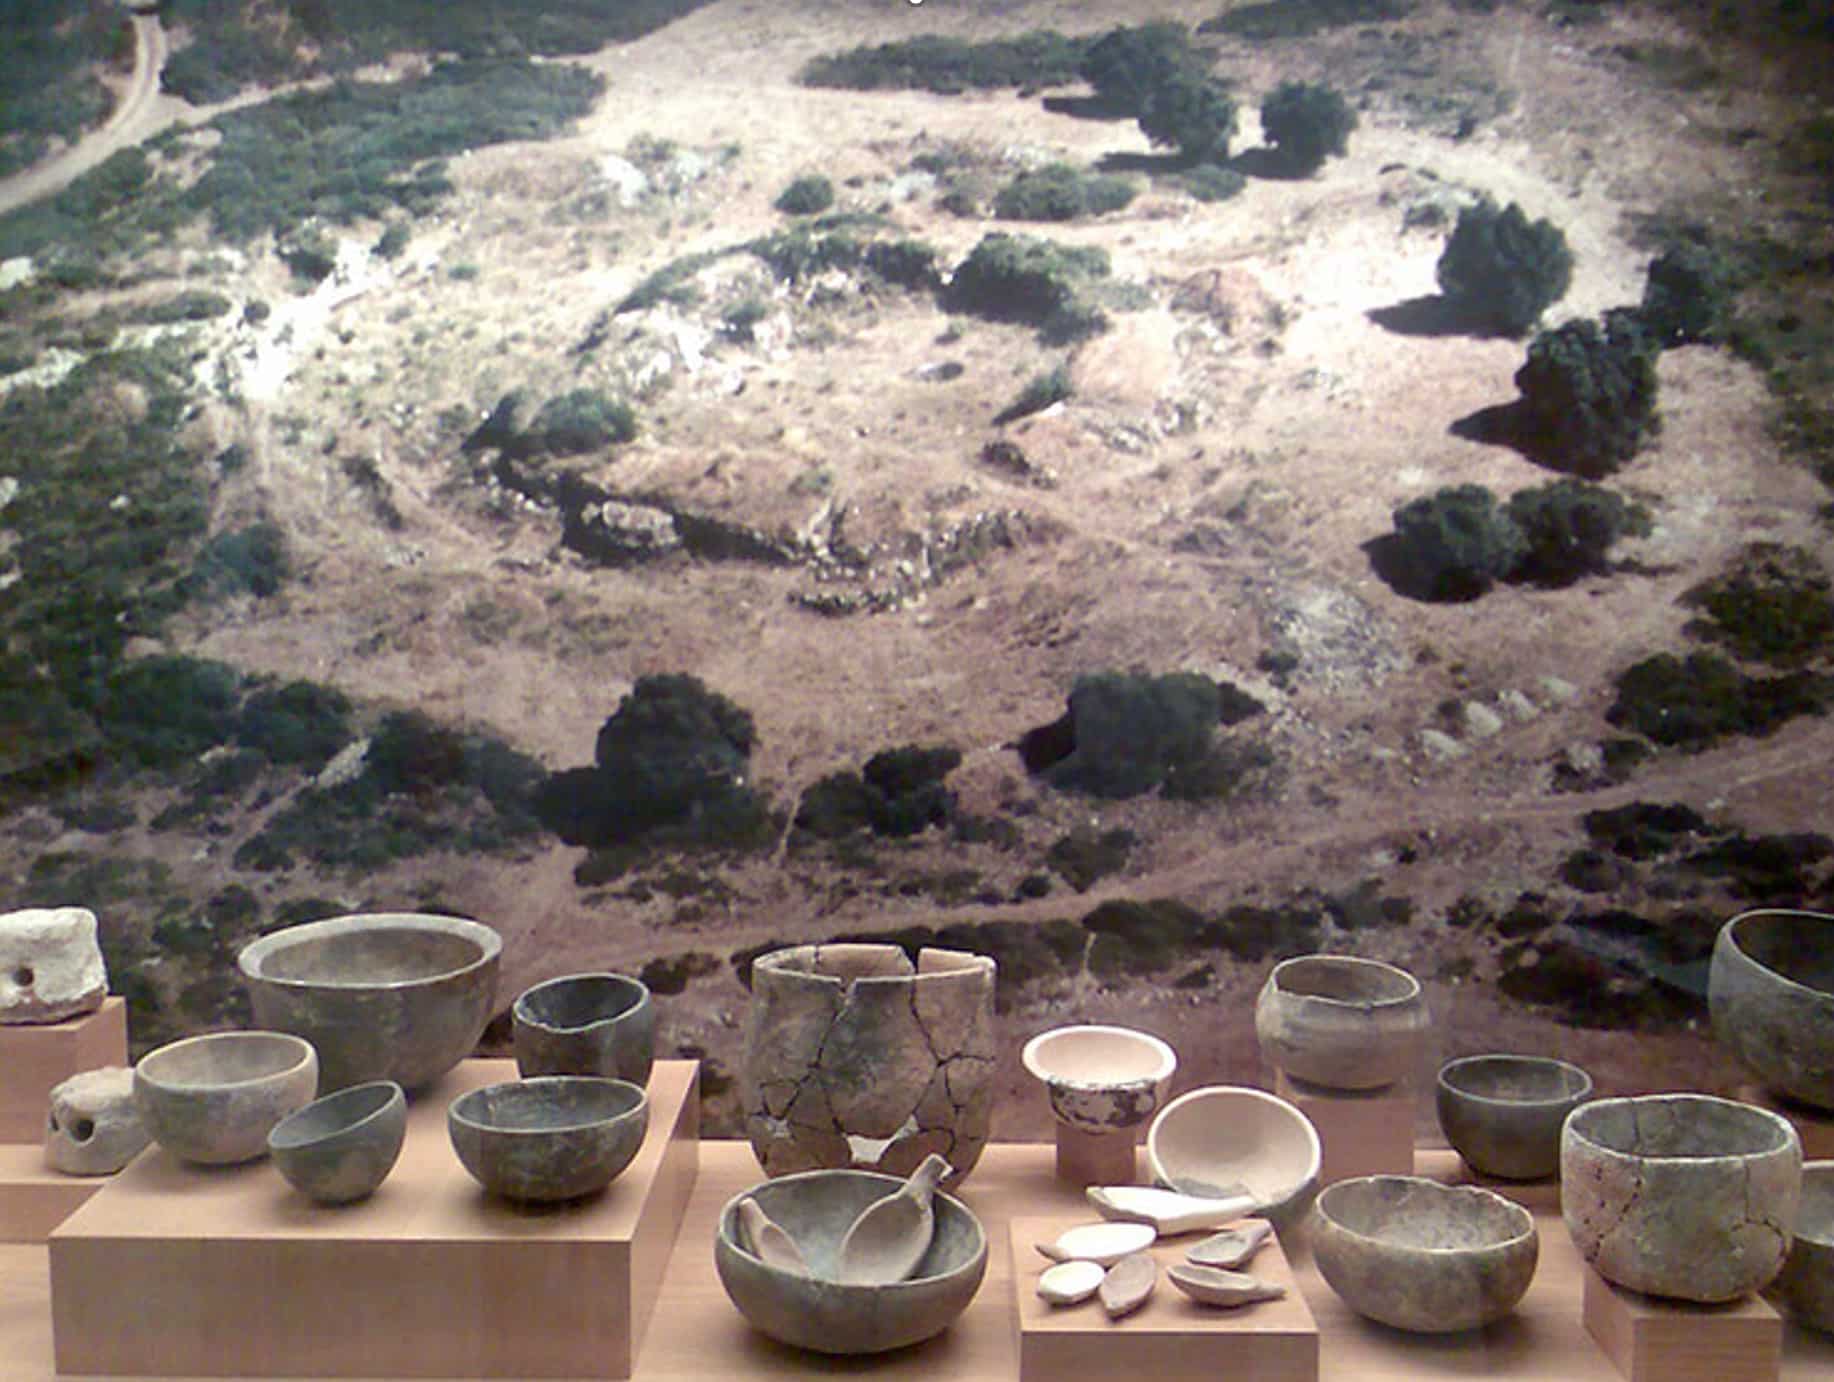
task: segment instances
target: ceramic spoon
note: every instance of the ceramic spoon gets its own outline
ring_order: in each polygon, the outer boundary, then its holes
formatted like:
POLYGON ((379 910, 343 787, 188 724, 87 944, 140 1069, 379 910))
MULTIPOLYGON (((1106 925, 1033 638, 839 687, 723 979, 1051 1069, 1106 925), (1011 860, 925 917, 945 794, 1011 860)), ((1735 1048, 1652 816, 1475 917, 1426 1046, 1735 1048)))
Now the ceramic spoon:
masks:
POLYGON ((850 1226, 841 1241, 837 1261, 836 1280, 847 1285, 878 1285, 903 1281, 911 1275, 928 1249, 935 1231, 932 1198, 937 1183, 953 1170, 942 1156, 931 1153, 898 1191, 867 1206, 850 1226))
POLYGON ((740 1223, 755 1255, 769 1266, 800 1275, 810 1275, 808 1266, 798 1246, 790 1234, 772 1219, 755 1199, 748 1197, 740 1202, 738 1209, 740 1223))

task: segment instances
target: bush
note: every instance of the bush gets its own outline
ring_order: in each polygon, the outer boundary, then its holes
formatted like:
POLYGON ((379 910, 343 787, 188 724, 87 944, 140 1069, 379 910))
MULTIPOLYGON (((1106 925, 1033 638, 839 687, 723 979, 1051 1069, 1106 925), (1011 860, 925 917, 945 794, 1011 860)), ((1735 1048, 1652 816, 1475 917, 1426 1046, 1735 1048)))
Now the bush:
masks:
POLYGON ((1176 74, 1201 74, 1206 66, 1203 56, 1191 48, 1188 28, 1176 22, 1157 22, 1131 27, 1115 27, 1089 45, 1080 65, 1080 74, 1094 89, 1104 105, 1117 116, 1135 117, 1142 113, 1147 97, 1176 74))
POLYGON ((284 532, 272 522, 263 521, 213 537, 200 553, 192 577, 194 593, 203 597, 245 593, 264 599, 278 593, 288 573, 289 563, 284 532))
POLYGON ((1035 326, 1052 339, 1070 339, 1104 329, 1107 320, 1082 297, 1086 286, 1110 273, 1107 253, 1097 247, 1072 247, 1037 238, 996 233, 986 235, 956 269, 947 292, 950 308, 995 320, 1024 322, 1035 326))
POLYGON ((1655 345, 1637 324, 1633 312, 1608 312, 1603 325, 1578 320, 1536 335, 1514 380, 1521 395, 1516 422, 1517 439, 1530 454, 1547 465, 1593 480, 1611 473, 1632 458, 1645 440, 1658 430, 1655 345))
POLYGON ((833 205, 835 198, 833 184, 827 177, 820 175, 808 175, 797 178, 787 185, 773 203, 775 209, 788 214, 802 215, 815 214, 826 210, 833 205))
POLYGON ((1821 656, 1834 642, 1834 605, 1828 574, 1814 554, 1804 548, 1768 543, 1749 544, 1722 574, 1689 590, 1682 603, 1702 611, 1703 617, 1687 626, 1690 634, 1722 644, 1740 658, 1784 666, 1800 665, 1821 656))
POLYGON ((1137 119, 1141 130, 1155 146, 1176 148, 1185 163, 1226 160, 1230 141, 1237 128, 1237 105, 1223 84, 1215 79, 1186 73, 1175 74, 1147 94, 1137 119))
POLYGON ((1463 601, 1477 598, 1512 571, 1525 554, 1525 542, 1520 529, 1487 488, 1476 484, 1441 489, 1394 510, 1393 522, 1401 559, 1424 598, 1439 601, 1463 601))
POLYGON ((1247 186, 1247 179, 1240 172, 1211 163, 1201 163, 1182 171, 1169 180, 1173 185, 1199 201, 1207 204, 1225 201, 1239 194, 1247 186))
POLYGON ((155 656, 126 663, 107 678, 96 712, 111 743, 147 767, 166 767, 179 765, 229 740, 234 731, 236 709, 241 690, 241 676, 225 664, 181 656, 155 656))
POLYGON ((1639 314, 1646 330, 1661 348, 1718 341, 1732 309, 1734 274, 1726 260, 1710 247, 1687 240, 1668 249, 1651 262, 1639 314))
POLYGON ((1070 221, 1123 208, 1132 201, 1137 191, 1129 179, 1107 175, 1087 175, 1067 164, 1057 163, 1019 174, 995 195, 994 212, 1000 219, 1042 221, 1070 221))
POLYGON ((742 343, 749 343, 753 340, 756 326, 769 316, 770 308, 761 298, 749 297, 729 308, 722 314, 721 331, 728 339, 742 343))
POLYGON ((381 259, 392 261, 400 256, 405 250, 410 240, 410 231, 403 222, 392 222, 384 228, 373 248, 374 253, 381 259))
POLYGON ((201 290, 187 290, 167 299, 132 312, 127 319, 148 324, 159 325, 206 321, 225 315, 233 309, 233 303, 226 297, 217 293, 201 290))
POLYGON ((1014 401, 996 415, 992 421, 997 425, 1003 425, 1041 411, 1055 403, 1070 398, 1073 391, 1068 369, 1065 365, 1059 364, 1049 371, 1032 377, 1014 401))
POLYGON ((1199 34, 1220 33, 1251 42, 1306 38, 1331 29, 1392 21, 1406 17, 1413 10, 1413 0, 1264 0, 1228 10, 1198 27, 1199 34))
POLYGON ((1358 125, 1358 115, 1338 92, 1328 86, 1289 81, 1281 84, 1263 102, 1260 115, 1265 139, 1277 149, 1282 166, 1295 175, 1308 175, 1320 168, 1328 157, 1346 154, 1349 135, 1358 125))
POLYGON ((1587 575, 1606 571, 1608 550, 1621 536, 1645 536, 1652 530, 1648 510, 1612 491, 1568 479, 1512 494, 1505 509, 1522 534, 1526 549, 1507 579, 1551 587, 1567 586, 1587 575))
POLYGON ((1661 745, 1699 750, 1733 735, 1768 736, 1792 718, 1805 714, 1825 714, 1834 697, 1834 682, 1802 672, 1774 678, 1747 678, 1731 663, 1715 654, 1695 653, 1683 659, 1663 653, 1631 666, 1617 681, 1618 698, 1607 714, 1608 722, 1637 733, 1661 745))
POLYGON ((940 284, 940 273, 937 266, 938 252, 929 243, 912 237, 886 241, 876 241, 868 246, 865 253, 865 266, 885 281, 912 290, 932 290, 940 284))
POLYGON ((261 752, 275 763, 298 764, 315 773, 354 737, 351 724, 352 705, 337 689, 305 681, 294 681, 279 687, 260 690, 249 696, 241 711, 235 733, 236 743, 261 752))
POLYGON ((580 454, 631 441, 637 433, 635 414, 627 402, 611 398, 594 389, 577 389, 546 402, 513 448, 520 455, 545 454, 563 456, 580 454))
POLYGON ((1469 326, 1508 336, 1526 335, 1549 305, 1562 298, 1570 285, 1573 261, 1563 233, 1545 218, 1531 223, 1519 205, 1512 203, 1502 210, 1485 200, 1462 211, 1436 267, 1437 284, 1447 301, 1469 326))
POLYGON ((1220 695, 1215 681, 1189 672, 1158 677, 1105 672, 1079 678, 1069 697, 1067 715, 1056 724, 1028 732, 1021 744, 1022 757, 1050 786, 1110 798, 1127 798, 1151 791, 1211 757, 1211 738, 1220 716, 1220 695))
POLYGON ((1034 30, 1014 38, 975 43, 939 36, 927 36, 819 57, 804 66, 796 80, 805 86, 862 90, 916 89, 952 94, 968 89, 1061 86, 1077 81, 1085 43, 1052 30, 1034 30))

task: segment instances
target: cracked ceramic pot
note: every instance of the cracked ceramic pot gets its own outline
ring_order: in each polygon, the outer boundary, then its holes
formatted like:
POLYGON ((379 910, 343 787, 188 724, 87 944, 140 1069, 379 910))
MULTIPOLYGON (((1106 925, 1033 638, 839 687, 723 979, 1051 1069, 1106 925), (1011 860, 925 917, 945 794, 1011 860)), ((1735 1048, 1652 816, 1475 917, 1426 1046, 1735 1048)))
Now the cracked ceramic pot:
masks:
POLYGON ((1834 1110, 1834 916, 1806 911, 1766 909, 1746 912, 1730 920, 1718 934, 1709 970, 1709 1003, 1714 1034, 1768 1089, 1824 1110, 1834 1110))
POLYGON ((1568 1114, 1593 1094, 1593 1082, 1584 1069, 1553 1058, 1488 1053, 1452 1060, 1440 1068, 1435 1099, 1439 1123, 1453 1147, 1477 1173, 1503 1179, 1528 1181, 1550 1178, 1558 1174, 1561 1129, 1568 1114))
POLYGON ((1431 1017, 1419 982, 1404 970, 1379 961, 1338 955, 1308 955, 1286 960, 1275 966, 1256 999, 1255 1030, 1263 1054, 1268 1062, 1291 1077, 1329 1089, 1368 1090, 1386 1087, 1411 1073, 1418 1065, 1431 1017))
POLYGON ((512 1004, 513 1050, 522 1077, 542 1075, 578 1075, 621 1079, 646 1087, 652 1069, 655 1010, 648 987, 635 978, 609 973, 565 975, 526 989, 512 1004))
POLYGON ((915 965, 898 945, 829 944, 792 947, 762 956, 753 964, 741 1075, 741 1095, 747 1135, 762 1167, 771 1176, 822 1168, 849 1168, 907 1175, 932 1152, 950 1161, 958 1182, 977 1162, 989 1135, 995 1061, 993 1026, 995 963, 990 957, 941 949, 922 949, 915 965))
POLYGON ((1608 1281, 1635 1291, 1705 1303, 1734 1301, 1765 1286, 1779 1273, 1789 1249, 1803 1178, 1799 1136, 1787 1120, 1763 1108, 1700 1094, 1669 1094, 1604 1100, 1580 1106, 1568 1117, 1561 1136, 1561 1189, 1564 1220, 1581 1255, 1608 1281))
POLYGON ((1834 1334, 1834 1160, 1817 1160, 1804 1164, 1802 1189, 1791 1248, 1784 1267, 1774 1284, 1775 1292, 1800 1324, 1834 1334))
POLYGON ((501 948, 500 936, 487 925, 454 917, 409 913, 383 913, 340 917, 288 927, 245 946, 237 957, 258 1025, 307 1038, 320 1054, 323 1093, 376 1080, 392 1080, 410 1093, 437 1080, 473 1051, 492 1014, 501 948))
POLYGON ((1022 1065, 1044 1084, 1056 1127, 1057 1170, 1060 1177, 1081 1184, 1129 1184, 1135 1179, 1137 1131, 1159 1111, 1178 1061, 1172 1048, 1158 1037, 1128 1028, 1103 1025, 1076 1025, 1052 1029, 1031 1038, 1022 1049, 1022 1065))
POLYGON ((320 1067, 312 1045, 298 1036, 273 1031, 228 1031, 177 1040, 148 1053, 134 1066, 134 1099, 147 1131, 162 1147, 184 1161, 209 1165, 235 1164, 266 1156, 268 1134, 281 1120, 315 1099, 320 1067))
POLYGON ((1525 1208, 1494 1192, 1477 1187, 1453 1186, 1413 1176, 1369 1176, 1337 1182, 1320 1192, 1312 1212, 1312 1249, 1320 1274, 1345 1303, 1360 1314, 1396 1328, 1423 1333, 1450 1332, 1489 1325, 1512 1311, 1529 1287, 1538 1261, 1538 1235, 1532 1215, 1525 1208))

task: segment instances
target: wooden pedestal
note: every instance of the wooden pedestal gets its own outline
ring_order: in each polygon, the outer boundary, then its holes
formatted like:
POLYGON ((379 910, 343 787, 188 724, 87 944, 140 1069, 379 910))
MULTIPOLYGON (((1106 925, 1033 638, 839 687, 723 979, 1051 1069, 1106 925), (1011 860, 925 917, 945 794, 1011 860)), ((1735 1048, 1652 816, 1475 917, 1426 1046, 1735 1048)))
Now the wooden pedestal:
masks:
POLYGON ((1322 1149, 1320 1188, 1343 1180, 1372 1175, 1411 1175, 1414 1171, 1414 1101, 1407 1085, 1366 1093, 1329 1090, 1297 1081, 1281 1072, 1276 1078, 1275 1093, 1301 1110, 1316 1126, 1322 1149))
POLYGON ((1758 1296, 1720 1307, 1654 1298, 1615 1287, 1588 1266, 1585 1270, 1584 1323, 1591 1334, 1628 1382, 1776 1382, 1781 1364, 1782 1324, 1777 1312, 1758 1296))
POLYGON ((1055 1136, 1055 1169, 1057 1177, 1067 1184, 1078 1187, 1128 1185, 1135 1183, 1137 1163, 1137 1145, 1134 1130, 1104 1134, 1092 1134, 1058 1123, 1055 1136))
POLYGON ((0 1145, 0 1243, 43 1243, 53 1229, 91 1197, 105 1182, 103 1178, 70 1176, 45 1167, 41 1145, 0 1145))
POLYGON ((1557 1218, 1562 1208, 1559 1176, 1537 1181, 1515 1181, 1485 1176, 1475 1171, 1454 1150, 1423 1147, 1415 1152, 1414 1174, 1454 1185, 1468 1185, 1492 1191, 1536 1214, 1549 1214, 1557 1218))
POLYGON ((317 1207, 293 1191, 266 1160, 228 1168, 190 1168, 153 1146, 50 1235, 52 1336, 59 1373, 203 1377, 629 1378, 698 1170, 698 1064, 658 1061, 651 1078, 649 1132, 635 1162, 602 1193, 557 1206, 521 1207, 485 1194, 456 1160, 445 1129, 446 1105, 465 1090, 517 1076, 513 1061, 469 1061, 411 1104, 405 1148, 391 1176, 370 1199, 344 1208, 317 1207))
POLYGON ((1738 1090, 1738 1097, 1742 1100, 1777 1113, 1785 1118, 1795 1127, 1801 1140, 1805 1160, 1834 1159, 1834 1113, 1814 1108, 1792 1101, 1785 1101, 1759 1086, 1749 1085, 1738 1090))
POLYGON ((41 1145, 46 1131, 49 1091, 70 1076, 103 1066, 128 1064, 125 1000, 110 995, 97 1011, 54 1024, 0 1026, 0 1143, 41 1145))
POLYGON ((1237 1309, 1203 1307, 1188 1299, 1164 1274, 1201 1235, 1162 1240, 1151 1250, 1161 1269, 1154 1295, 1137 1312, 1111 1321, 1096 1298, 1071 1307, 1051 1307, 1035 1294, 1038 1277, 1050 1264, 1033 1246, 1088 1218, 1016 1218, 1010 1224, 1013 1311, 1018 1340, 1019 1382, 1057 1382, 1066 1378, 1151 1378, 1153 1382, 1212 1382, 1221 1375, 1247 1382, 1318 1382, 1319 1340, 1316 1323, 1278 1241, 1270 1241, 1255 1257, 1249 1272, 1287 1287, 1287 1297, 1237 1309))

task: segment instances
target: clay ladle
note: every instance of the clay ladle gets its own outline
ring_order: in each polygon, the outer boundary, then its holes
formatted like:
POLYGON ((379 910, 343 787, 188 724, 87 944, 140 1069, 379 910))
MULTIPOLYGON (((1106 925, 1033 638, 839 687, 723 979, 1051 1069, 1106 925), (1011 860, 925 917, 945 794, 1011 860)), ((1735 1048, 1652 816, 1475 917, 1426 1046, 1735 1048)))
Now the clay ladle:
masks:
POLYGON ((903 1281, 911 1275, 930 1246, 934 1231, 932 1197, 938 1182, 951 1173, 952 1167, 942 1156, 931 1153, 896 1192, 868 1205, 848 1228, 840 1244, 835 1280, 847 1285, 880 1285, 903 1281))
POLYGON ((753 1197, 740 1201, 738 1209, 740 1223, 755 1255, 768 1265, 784 1271, 806 1276, 811 1274, 798 1244, 783 1227, 771 1219, 759 1203, 753 1197))

